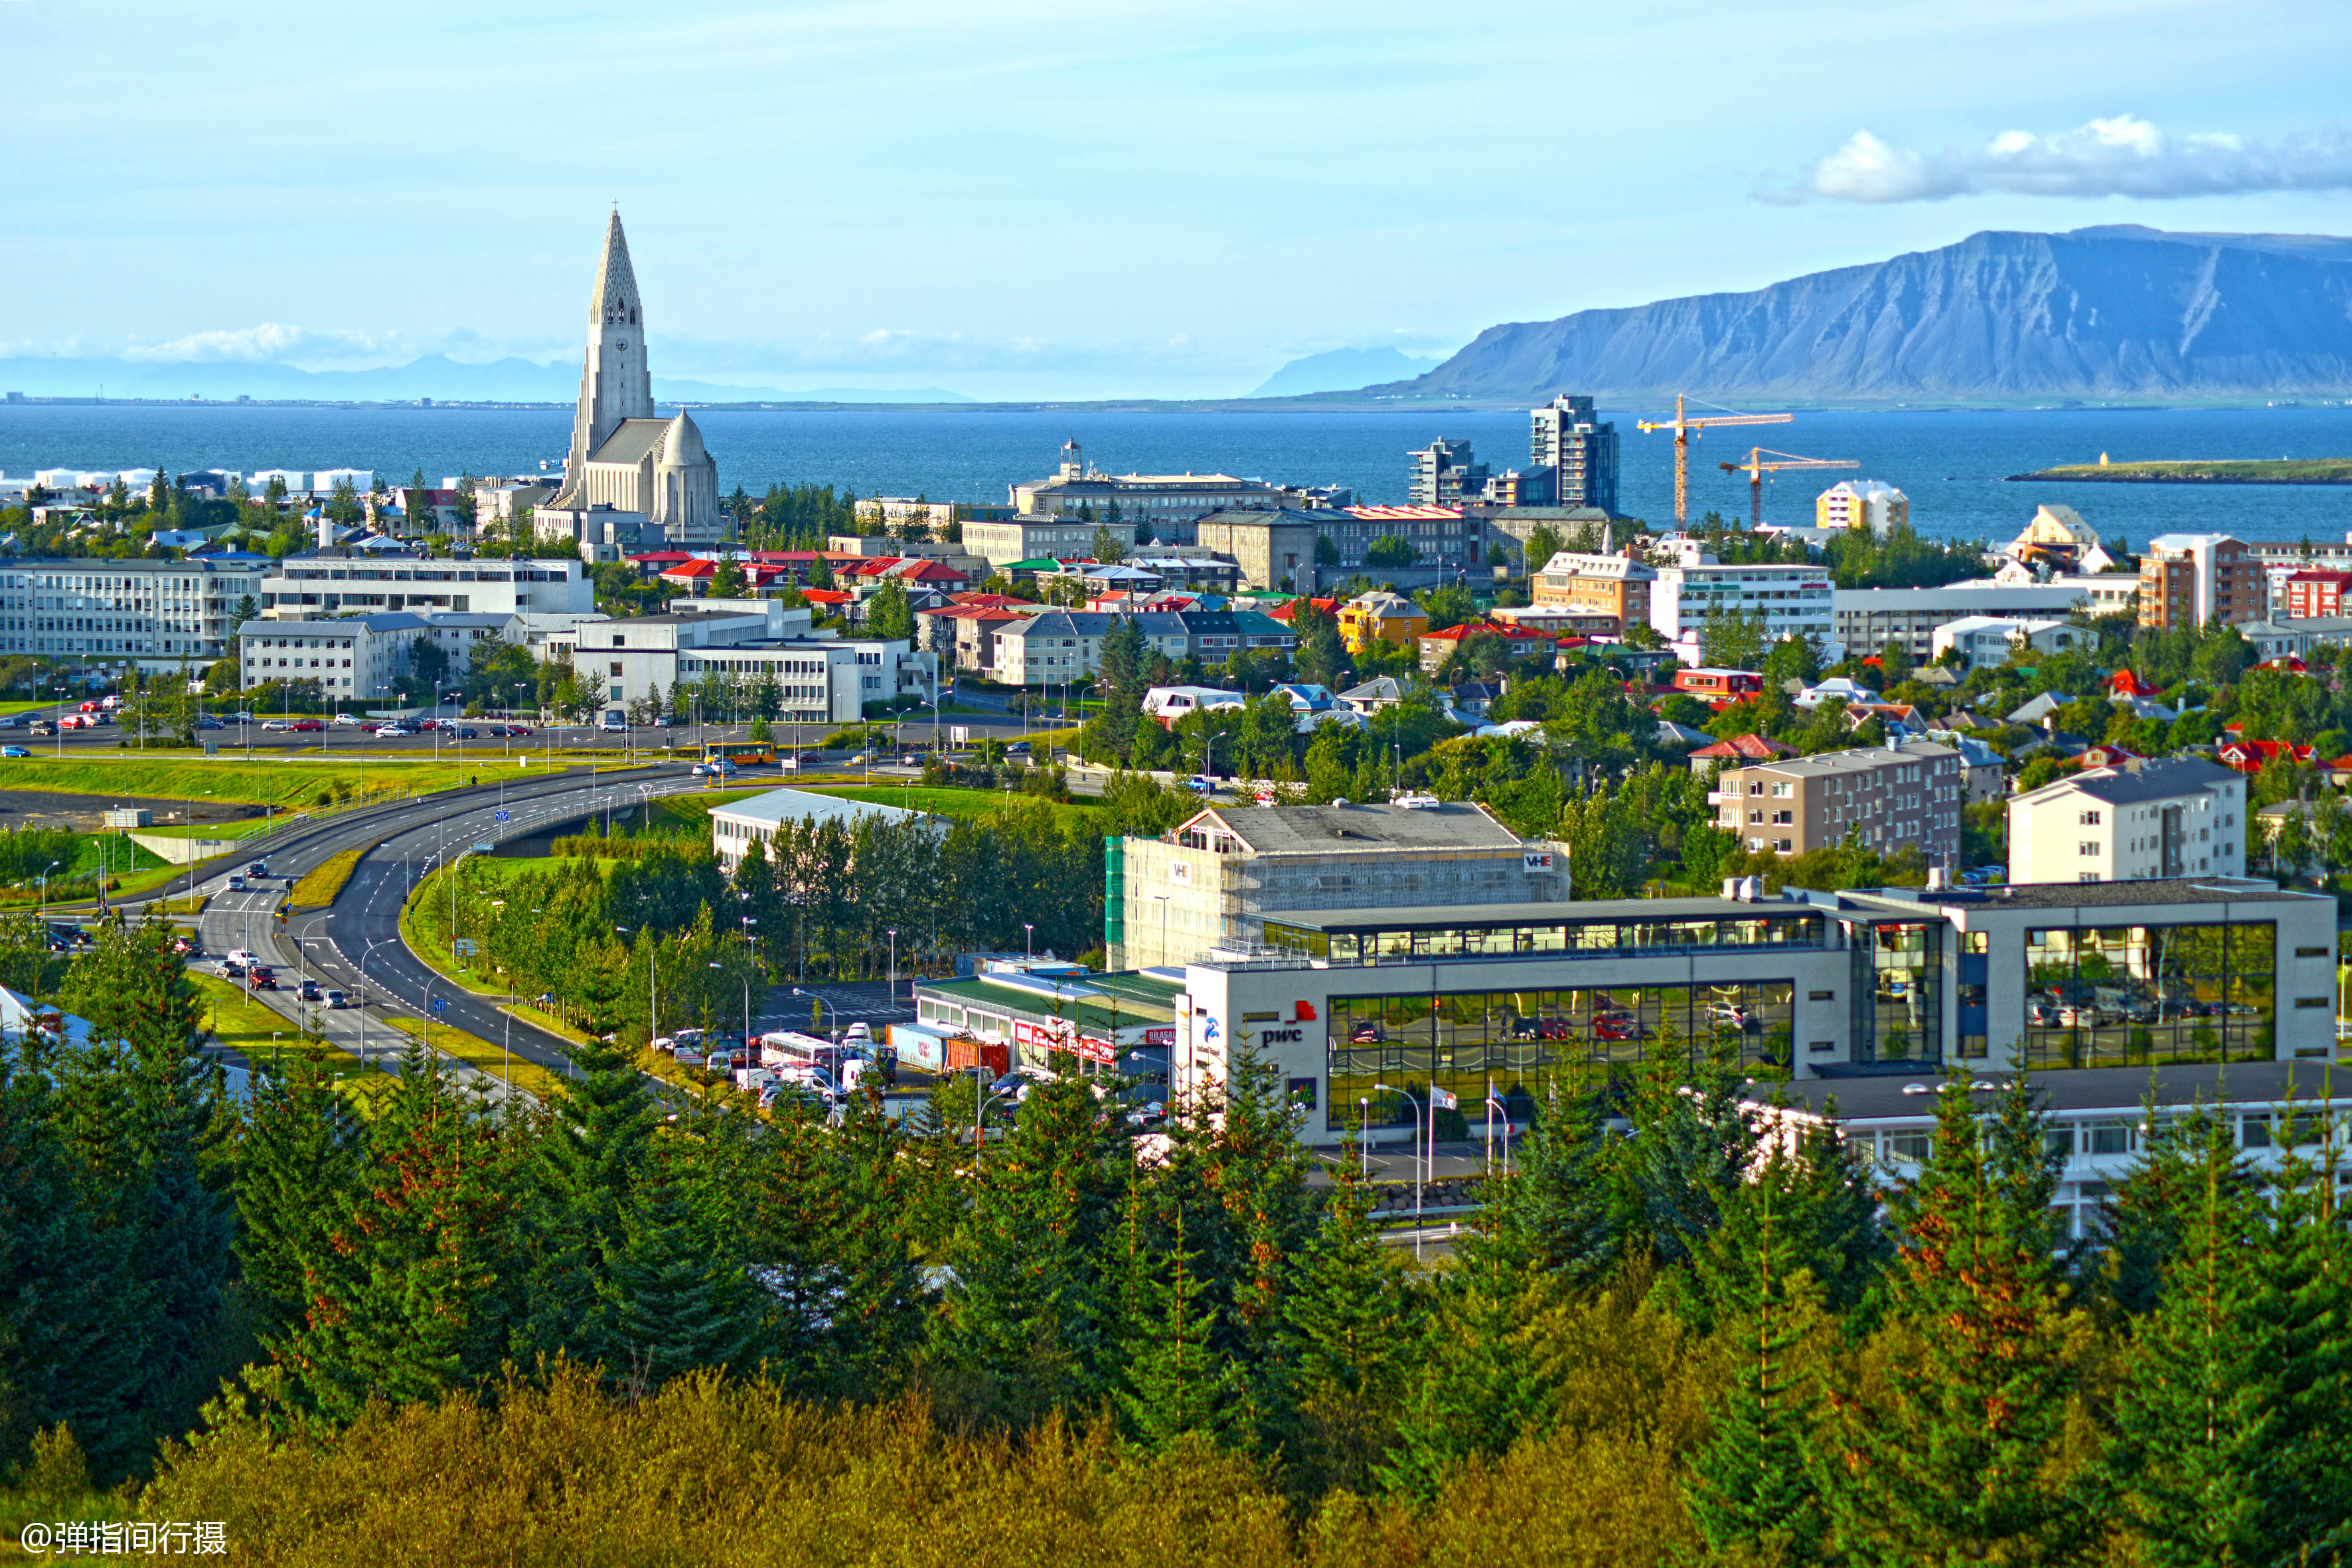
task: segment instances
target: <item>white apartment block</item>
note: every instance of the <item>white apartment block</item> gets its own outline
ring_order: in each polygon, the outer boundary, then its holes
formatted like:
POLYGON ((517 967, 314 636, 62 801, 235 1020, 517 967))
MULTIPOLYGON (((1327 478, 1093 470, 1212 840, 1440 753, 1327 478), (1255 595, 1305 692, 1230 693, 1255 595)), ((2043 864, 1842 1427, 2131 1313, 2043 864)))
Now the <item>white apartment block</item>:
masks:
POLYGON ((2011 798, 2007 808, 2010 881, 2014 884, 2134 880, 2162 878, 2238 877, 2244 875, 2246 781, 2234 771, 2200 758, 2175 758, 2095 768, 2011 798))
POLYGON ((1945 588, 1836 590, 1832 596, 1834 656, 1877 653, 1889 641, 1900 642, 1916 661, 1932 658, 1937 628, 1964 619, 2062 620, 2083 603, 2084 595, 2073 588, 2036 584, 2017 586, 1957 586, 1945 588))
POLYGON ((713 676, 748 689, 772 680, 780 698, 779 721, 835 724, 857 721, 866 704, 908 695, 935 702, 937 658, 902 640, 845 639, 812 630, 812 613, 770 601, 692 601, 699 607, 660 615, 587 622, 547 640, 549 657, 570 657, 581 676, 602 688, 602 712, 625 717, 631 707, 652 700, 683 706, 705 679, 713 676))
POLYGON ((269 560, 265 556, 238 552, 170 561, 89 558, 12 561, 0 567, 0 651, 131 664, 152 672, 210 663, 227 652, 240 605, 250 610, 269 560))
POLYGON ((373 556, 343 546, 289 554, 259 582, 260 613, 280 619, 385 611, 592 615, 594 611, 593 585, 581 559, 434 558, 405 554, 373 556))
POLYGON ((268 681, 317 681, 321 696, 330 700, 372 700, 389 695, 393 679, 412 668, 413 647, 431 634, 425 617, 406 612, 387 613, 328 619, 250 620, 238 630, 240 686, 248 689, 268 681))
POLYGON ((2093 635, 2065 620, 2010 619, 1997 616, 1969 616, 1937 626, 1931 637, 1931 658, 1940 659, 1948 649, 1958 648, 1970 669, 1984 663, 1998 665, 2009 660, 2016 651, 2025 649, 2046 655, 2068 650, 2093 635))
POLYGON ((985 560, 992 571, 1021 561, 1078 559, 1089 555, 1096 533, 1096 523, 1047 515, 1007 521, 965 521, 961 542, 966 551, 985 560))
POLYGON ((1693 550, 1685 552, 1682 563, 1658 567, 1649 595, 1650 622, 1685 664, 1700 664, 1700 641, 1709 618, 1719 614, 1762 615, 1767 645, 1792 637, 1812 639, 1826 649, 1832 637, 1832 591, 1826 567, 1816 564, 1720 564, 1693 550))
POLYGON ((1739 834, 1747 849, 1792 857, 1836 846, 1854 835, 1864 847, 1886 856, 1916 845, 1932 865, 1956 868, 1959 859, 1965 765, 1958 750, 1933 742, 1907 741, 1890 746, 1855 749, 1724 768, 1708 797, 1722 829, 1739 834))

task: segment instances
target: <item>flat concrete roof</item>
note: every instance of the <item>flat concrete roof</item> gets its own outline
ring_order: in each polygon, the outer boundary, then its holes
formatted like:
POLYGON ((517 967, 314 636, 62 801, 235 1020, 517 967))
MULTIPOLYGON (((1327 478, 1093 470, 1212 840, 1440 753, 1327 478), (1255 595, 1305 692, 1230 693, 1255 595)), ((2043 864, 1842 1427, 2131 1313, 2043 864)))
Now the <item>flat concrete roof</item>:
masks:
POLYGON ((2333 902, 2332 898, 2280 889, 2265 879, 2207 877, 2194 878, 2006 885, 1982 889, 1927 889, 1901 888, 1853 889, 1841 896, 1841 908, 1853 900, 1927 906, 1953 910, 2051 909, 2268 902, 2333 902))
MULTIPOLYGON (((2204 1104, 2282 1105, 2295 1096, 2306 1102, 2352 1103, 2352 1069, 2333 1069, 2323 1060, 2065 1069, 2027 1074, 2043 1109, 2055 1112, 2137 1111, 2151 1093, 2161 1107, 2204 1104)), ((1793 1109, 1826 1115, 1832 1102, 1838 1121, 1933 1120, 1943 1076, 1932 1068, 1906 1071, 1826 1076, 1790 1082, 1752 1084, 1747 1097, 1754 1103, 1770 1103, 1776 1097, 1793 1109), (1905 1092, 1916 1084, 1925 1092, 1905 1092)), ((2010 1073, 1982 1070, 1969 1076, 1970 1084, 1990 1083, 1994 1089, 1971 1092, 1979 1110, 1990 1111, 2010 1086, 2010 1073)))
POLYGON ((1615 921, 1664 921, 1714 919, 1752 919, 1774 916, 1821 915, 1822 909, 1805 901, 1771 899, 1752 902, 1709 897, 1693 898, 1556 901, 1299 910, 1264 910, 1265 921, 1315 931, 1340 931, 1379 927, 1529 925, 1615 921))

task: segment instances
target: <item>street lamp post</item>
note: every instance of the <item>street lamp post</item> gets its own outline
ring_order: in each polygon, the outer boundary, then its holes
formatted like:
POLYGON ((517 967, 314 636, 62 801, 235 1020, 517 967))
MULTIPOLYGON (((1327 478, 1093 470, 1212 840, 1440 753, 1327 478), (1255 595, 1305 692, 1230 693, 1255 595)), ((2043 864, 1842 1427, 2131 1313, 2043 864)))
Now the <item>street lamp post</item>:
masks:
POLYGON ((1416 1116, 1414 1126, 1413 1145, 1415 1152, 1415 1257, 1420 1258, 1422 1247, 1421 1227, 1423 1205, 1423 1171, 1421 1160, 1422 1103, 1411 1092, 1376 1082, 1373 1087, 1378 1091, 1398 1093, 1414 1106, 1416 1116))
POLYGON ((895 1008, 895 943, 898 931, 896 928, 889 928, 887 933, 889 940, 889 962, 886 983, 886 1001, 889 1007, 895 1008))
MULTIPOLYGON (((1509 1111, 1507 1105, 1492 1095, 1491 1083, 1486 1103, 1491 1112, 1498 1110, 1501 1114, 1501 1126, 1504 1153, 1504 1175, 1507 1178, 1511 1173, 1511 1163, 1509 1148, 1510 1133, 1509 1111)), ((1491 1175, 1491 1146, 1490 1142, 1489 1161, 1491 1175)))
POLYGON ((1369 1181, 1370 1173, 1369 1161, 1369 1097, 1359 1097, 1360 1112, 1359 1133, 1360 1173, 1365 1180, 1369 1181))
POLYGON ((1034 961, 1034 922, 1023 922, 1024 931, 1024 956, 1034 961))

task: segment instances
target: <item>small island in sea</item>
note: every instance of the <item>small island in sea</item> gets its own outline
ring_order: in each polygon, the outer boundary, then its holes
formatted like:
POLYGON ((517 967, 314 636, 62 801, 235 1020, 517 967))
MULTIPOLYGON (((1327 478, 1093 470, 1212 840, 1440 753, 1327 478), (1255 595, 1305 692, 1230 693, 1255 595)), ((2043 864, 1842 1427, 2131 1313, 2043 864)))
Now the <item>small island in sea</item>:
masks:
POLYGON ((2202 459, 2111 462, 2104 453, 2097 463, 2064 465, 2007 477, 2010 480, 2158 483, 2255 484, 2352 484, 2352 458, 2283 459, 2202 459))

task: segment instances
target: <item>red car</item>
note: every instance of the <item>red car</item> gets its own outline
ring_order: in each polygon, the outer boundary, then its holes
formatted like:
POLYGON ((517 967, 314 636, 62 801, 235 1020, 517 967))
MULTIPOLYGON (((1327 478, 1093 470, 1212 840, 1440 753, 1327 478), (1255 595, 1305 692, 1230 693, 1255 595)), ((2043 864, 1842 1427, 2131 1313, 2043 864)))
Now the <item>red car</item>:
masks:
POLYGON ((1368 1044, 1381 1043, 1384 1037, 1381 1026, 1375 1023, 1362 1022, 1352 1026, 1349 1035, 1349 1043, 1353 1044, 1368 1044))
POLYGON ((1634 1016, 1625 1015, 1599 1015, 1592 1020, 1592 1032, 1596 1039, 1607 1042, 1629 1042, 1646 1037, 1648 1033, 1634 1016))
POLYGON ((278 988, 278 983, 272 971, 267 967, 257 965, 250 970, 248 978, 253 988, 274 990, 278 988))
POLYGON ((322 732, 326 727, 322 721, 306 719, 293 721, 290 726, 291 731, 297 732, 322 732))

